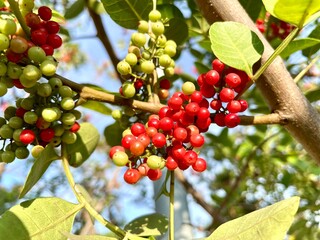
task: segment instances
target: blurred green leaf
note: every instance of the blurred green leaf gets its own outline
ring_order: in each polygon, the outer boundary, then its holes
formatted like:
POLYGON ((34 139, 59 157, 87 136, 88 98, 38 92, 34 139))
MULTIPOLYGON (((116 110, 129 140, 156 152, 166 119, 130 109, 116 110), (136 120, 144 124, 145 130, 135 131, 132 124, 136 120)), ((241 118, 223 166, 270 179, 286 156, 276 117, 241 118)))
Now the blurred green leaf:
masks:
POLYGON ((132 234, 134 234, 143 237, 152 236, 156 236, 164 234, 167 231, 168 227, 168 218, 158 213, 153 213, 155 214, 150 214, 139 217, 133 220, 124 227, 124 230, 132 234))
POLYGON ((314 102, 320 100, 320 88, 316 88, 316 89, 311 90, 306 93, 305 95, 307 99, 311 102, 314 102))
POLYGON ((250 17, 254 22, 258 17, 260 12, 263 5, 262 0, 241 0, 239 1, 250 17))
POLYGON ((74 2, 71 6, 66 9, 65 15, 65 19, 71 19, 76 17, 84 10, 85 4, 85 0, 78 0, 74 2))
POLYGON ((168 40, 173 40, 178 44, 176 45, 180 45, 184 42, 185 42, 188 37, 188 27, 184 19, 182 18, 176 17, 171 19, 170 19, 168 24, 169 24, 165 31, 165 35, 168 40), (176 30, 179 29, 178 31, 176 30))
POLYGON ((261 57, 264 50, 264 47, 258 36, 253 32, 246 26, 240 23, 234 22, 216 22, 211 25, 209 32, 212 50, 214 54, 218 58, 227 65, 232 67, 246 72, 249 76, 252 76, 252 71, 253 64, 257 62, 261 57))
POLYGON ((81 104, 81 106, 86 108, 100 113, 106 115, 111 115, 112 111, 112 110, 105 105, 105 103, 99 102, 92 100, 87 100, 87 101, 81 104))
POLYGON ((228 222, 223 224, 216 229, 206 240, 283 240, 287 231, 294 220, 294 216, 298 209, 299 205, 299 197, 293 197, 256 211, 255 211, 244 216, 228 222))
POLYGON ((157 9, 157 10, 161 12, 161 17, 164 19, 180 18, 184 18, 184 17, 182 13, 179 8, 172 4, 160 4, 160 6, 158 2, 157 9))
POLYGON ((311 20, 313 20, 312 15, 320 11, 320 0, 306 0, 302 1, 292 0, 263 0, 264 5, 266 9, 270 14, 279 19, 292 24, 300 28, 307 24, 311 20))
POLYGON ((137 29, 140 20, 148 20, 148 15, 152 8, 153 3, 149 0, 100 0, 103 4, 105 9, 110 16, 116 23, 125 28, 132 29, 137 29))
MULTIPOLYGON (((314 46, 303 50, 302 52, 304 56, 309 57, 310 57, 319 51, 320 47, 320 44, 318 44, 314 46)), ((320 33, 320 24, 318 24, 309 35, 308 37, 310 38, 314 38, 319 39, 320 33)))
POLYGON ((194 62, 194 63, 197 70, 199 74, 205 73, 209 71, 210 69, 209 67, 201 62, 197 61, 194 62))
POLYGON ((98 144, 100 137, 98 130, 97 130, 93 124, 86 122, 80 124, 81 127, 77 133, 77 139, 75 143, 71 144, 67 144, 66 147, 68 155, 69 164, 74 167, 78 167, 79 166, 85 161, 86 161, 93 152, 98 144))
POLYGON ((60 158, 55 151, 52 145, 48 144, 40 154, 40 155, 34 162, 25 182, 20 194, 19 197, 20 198, 24 197, 30 190, 39 180, 46 171, 52 162, 60 158))
POLYGON ((116 122, 106 127, 104 131, 104 134, 107 144, 110 146, 120 145, 121 143, 123 129, 120 126, 118 122, 116 122))
POLYGON ((38 199, 29 200, 21 203, 11 208, 0 217, 0 225, 1 239, 11 240, 30 239, 63 240, 67 239, 60 232, 70 232, 72 227, 75 216, 84 206, 73 204, 58 198, 36 198, 38 199))
POLYGON ((302 39, 297 39, 290 42, 288 46, 282 51, 280 55, 284 58, 288 57, 295 52, 301 50, 316 46, 316 45, 320 45, 320 39, 312 38, 304 38, 302 39))

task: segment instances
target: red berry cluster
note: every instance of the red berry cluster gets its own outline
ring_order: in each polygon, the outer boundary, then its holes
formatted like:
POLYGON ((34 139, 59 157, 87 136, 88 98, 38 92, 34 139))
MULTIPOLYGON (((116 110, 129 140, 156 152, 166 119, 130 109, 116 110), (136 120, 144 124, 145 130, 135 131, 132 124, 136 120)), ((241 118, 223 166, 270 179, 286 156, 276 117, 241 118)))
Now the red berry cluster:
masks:
POLYGON ((212 63, 212 69, 206 73, 199 75, 197 81, 200 87, 200 91, 202 95, 206 98, 211 99, 210 102, 206 100, 211 109, 214 110, 214 121, 217 125, 222 127, 225 126, 232 128, 236 126, 240 123, 240 119, 237 113, 245 111, 248 107, 248 103, 244 100, 236 100, 236 94, 242 91, 245 87, 249 80, 249 78, 245 72, 229 67, 228 67, 218 59, 214 59, 212 63))
MULTIPOLYGON (((270 25, 271 31, 268 31, 268 35, 267 36, 268 40, 272 40, 276 38, 285 39, 290 33, 293 30, 294 26, 290 24, 283 21, 279 21, 275 22, 271 22, 270 25)), ((256 25, 259 30, 261 33, 265 33, 266 31, 266 27, 267 23, 265 20, 261 19, 257 19, 256 21, 256 25)), ((267 16, 267 21, 269 18, 267 14, 267 16)))
POLYGON ((150 115, 146 125, 139 123, 134 123, 128 132, 124 134, 121 143, 122 146, 113 146, 109 154, 110 157, 116 165, 129 167, 125 173, 124 179, 127 183, 134 184, 143 176, 147 176, 152 180, 158 180, 162 174, 161 169, 165 167, 169 170, 173 170, 177 168, 185 170, 191 167, 198 172, 203 172, 206 168, 206 161, 202 158, 198 157, 198 153, 195 149, 203 146, 204 142, 204 138, 200 132, 206 132, 211 122, 210 113, 204 99, 199 91, 193 91, 193 93, 188 95, 182 92, 176 92, 168 101, 168 106, 162 107, 157 115, 150 115))

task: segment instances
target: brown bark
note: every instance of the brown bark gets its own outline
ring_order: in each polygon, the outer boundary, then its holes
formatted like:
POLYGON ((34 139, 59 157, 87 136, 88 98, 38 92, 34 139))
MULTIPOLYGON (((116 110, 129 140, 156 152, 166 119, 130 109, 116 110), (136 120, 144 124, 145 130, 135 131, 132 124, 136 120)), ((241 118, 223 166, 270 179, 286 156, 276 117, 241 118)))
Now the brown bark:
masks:
MULTIPOLYGON (((320 117, 316 110, 311 105, 296 85, 286 68, 281 58, 279 56, 266 70, 256 83, 257 87, 261 92, 270 108, 271 112, 279 114, 281 118, 285 119, 289 122, 284 126, 293 137, 301 144, 314 160, 320 163, 320 150, 319 146, 320 138, 320 117)), ((237 0, 196 0, 198 6, 203 15, 210 24, 216 21, 233 21, 245 24, 259 36, 263 43, 265 48, 261 63, 264 63, 273 52, 273 49, 261 33, 257 29, 255 25, 241 5, 237 0)))

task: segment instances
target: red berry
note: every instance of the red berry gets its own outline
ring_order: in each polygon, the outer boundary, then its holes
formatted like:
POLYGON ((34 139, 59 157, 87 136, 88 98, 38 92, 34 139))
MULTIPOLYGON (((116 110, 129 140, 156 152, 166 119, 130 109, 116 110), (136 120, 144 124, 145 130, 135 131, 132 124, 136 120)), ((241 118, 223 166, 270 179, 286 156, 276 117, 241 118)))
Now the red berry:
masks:
POLYGON ((220 95, 220 100, 223 102, 229 102, 233 100, 235 96, 234 90, 233 90, 229 88, 223 88, 220 92, 219 97, 220 95))
POLYGON ((35 135, 34 131, 27 129, 23 130, 22 131, 20 134, 20 141, 23 143, 27 145, 27 144, 31 144, 35 139, 35 135))
POLYGON ((57 22, 53 21, 47 21, 45 27, 46 29, 49 34, 54 34, 58 33, 60 29, 60 25, 57 22))
POLYGON ((160 179, 162 175, 162 171, 159 169, 149 169, 148 173, 147 174, 148 178, 153 181, 159 180, 160 179))
POLYGON ((161 147, 165 146, 166 142, 166 138, 164 134, 162 133, 156 133, 152 138, 152 142, 154 146, 158 148, 163 148, 161 147))
POLYGON ((74 132, 74 133, 78 132, 78 131, 80 128, 80 124, 77 122, 75 122, 69 130, 70 132, 74 132))
POLYGON ((197 115, 198 118, 201 119, 206 119, 210 117, 210 110, 209 112, 208 108, 201 107, 198 112, 197 115))
POLYGON ((12 82, 14 86, 20 89, 24 89, 25 88, 21 83, 19 79, 13 79, 12 82))
POLYGON ((109 154, 109 156, 112 160, 112 158, 114 154, 115 153, 119 151, 125 152, 125 149, 121 146, 115 146, 111 147, 109 154))
POLYGON ((19 118, 23 118, 24 114, 28 111, 24 109, 25 108, 20 107, 16 109, 16 116, 21 117, 19 118))
POLYGON ((39 6, 38 13, 39 17, 43 20, 46 21, 50 20, 52 16, 52 11, 49 7, 45 6, 41 6, 40 8, 39 6))
POLYGON ((168 156, 166 160, 166 166, 168 170, 174 170, 178 167, 178 163, 170 156, 168 156))
POLYGON ((203 146, 204 142, 204 137, 200 134, 194 134, 190 136, 190 142, 193 147, 199 147, 203 146))
POLYGON ((235 73, 230 73, 226 75, 225 80, 226 84, 231 88, 234 88, 240 85, 241 83, 241 78, 235 73))
POLYGON ((202 93, 199 91, 195 91, 191 94, 190 98, 192 102, 195 102, 200 103, 203 98, 202 93))
POLYGON ((33 29, 37 28, 40 24, 41 20, 40 20, 39 16, 31 12, 25 15, 25 19, 27 26, 28 26, 32 29, 33 29))
POLYGON ((157 129, 159 128, 159 126, 160 120, 155 118, 151 118, 153 119, 149 119, 148 124, 147 122, 148 127, 153 127, 157 129))
POLYGON ((42 44, 44 45, 41 45, 41 47, 45 52, 47 57, 48 56, 52 56, 54 52, 54 48, 50 45, 46 44, 42 44))
POLYGON ((241 110, 239 111, 244 112, 246 109, 247 111, 248 105, 248 104, 246 100, 240 99, 239 102, 241 105, 241 110))
POLYGON ((184 163, 185 163, 190 166, 191 165, 195 163, 198 157, 198 155, 195 151, 191 150, 189 150, 185 152, 183 159, 184 163))
POLYGON ((60 36, 56 34, 49 34, 48 38, 47 36, 47 42, 46 40, 47 44, 51 45, 54 49, 55 49, 59 48, 62 44, 62 40, 60 36))
POLYGON ((40 139, 45 142, 50 142, 55 135, 55 133, 54 129, 50 128, 46 128, 48 129, 44 129, 40 131, 40 139))
POLYGON ((161 119, 159 123, 159 129, 162 129, 164 131, 168 131, 172 129, 173 129, 174 123, 172 119, 168 117, 165 117, 161 119))
POLYGON ((162 107, 159 111, 158 114, 160 118, 162 118, 170 116, 171 112, 170 108, 168 106, 164 106, 166 107, 162 107))
POLYGON ((199 104, 200 107, 209 108, 209 103, 207 99, 203 98, 199 104))
POLYGON ((173 146, 171 150, 172 156, 174 159, 180 161, 178 160, 182 160, 186 151, 186 150, 183 146, 182 144, 177 144, 173 146))
POLYGON ((142 79, 138 79, 134 82, 134 86, 136 90, 138 90, 142 88, 144 84, 144 81, 142 79))
POLYGON ((222 73, 222 71, 223 71, 225 67, 224 63, 223 63, 218 59, 214 59, 212 62, 212 69, 217 71, 218 73, 222 73))
POLYGON ((15 63, 17 63, 23 58, 23 54, 13 52, 11 49, 7 49, 6 54, 6 58, 7 56, 8 61, 15 63))
POLYGON ((146 128, 146 133, 150 138, 153 137, 157 132, 158 134, 158 132, 157 128, 153 127, 150 127, 146 128))
POLYGON ((147 133, 143 133, 141 134, 137 137, 137 141, 138 139, 143 144, 145 148, 149 145, 151 140, 150 139, 150 138, 147 133))
POLYGON ((131 140, 132 141, 136 139, 135 136, 134 136, 130 134, 129 134, 127 135, 126 135, 122 138, 121 143, 122 146, 127 149, 130 149, 131 140))
POLYGON ((183 103, 183 101, 181 97, 176 97, 172 96, 168 101, 168 105, 171 109, 175 110, 179 110, 181 107, 183 103))
POLYGON ((134 136, 138 136, 143 133, 145 133, 145 126, 141 123, 134 123, 131 127, 131 132, 134 136))
POLYGON ((183 141, 187 138, 188 133, 186 129, 181 127, 177 127, 174 131, 173 133, 173 137, 177 140, 182 142, 183 141))
POLYGON ((140 180, 141 176, 140 172, 136 169, 127 169, 125 173, 124 174, 124 178, 125 182, 127 182, 129 184, 134 184, 138 182, 140 180))
POLYGON ((240 120, 239 116, 235 113, 230 113, 226 115, 225 118, 225 124, 228 128, 232 128, 237 126, 238 124, 239 126, 240 120))
POLYGON ((204 82, 205 74, 204 73, 200 75, 199 75, 197 79, 197 82, 200 87, 202 86, 204 82))
POLYGON ((31 40, 37 45, 44 45, 47 41, 48 34, 47 32, 42 30, 43 29, 36 29, 38 30, 33 30, 31 33, 31 40))
POLYGON ((214 121, 218 126, 222 127, 226 125, 225 122, 225 114, 223 113, 217 113, 214 117, 214 121))
POLYGON ((132 140, 130 143, 130 151, 133 155, 138 156, 142 155, 144 153, 145 147, 143 143, 138 140, 132 140))
POLYGON ((221 109, 222 105, 221 101, 217 99, 213 99, 210 103, 210 106, 212 109, 217 111, 221 109))
POLYGON ((236 100, 234 100, 230 101, 227 105, 227 108, 230 113, 237 113, 241 111, 241 106, 240 102, 236 100))
POLYGON ((206 161, 202 158, 197 158, 196 162, 192 165, 192 167, 195 171, 200 172, 202 172, 206 170, 207 166, 206 161))
POLYGON ((207 84, 212 85, 214 85, 218 83, 220 79, 220 77, 219 73, 215 70, 209 70, 206 74, 204 80, 207 84))
POLYGON ((171 85, 171 82, 167 79, 162 79, 159 84, 160 86, 160 88, 164 89, 168 89, 166 90, 170 89, 171 85))
POLYGON ((212 98, 215 94, 216 93, 215 89, 213 85, 206 84, 204 83, 201 87, 200 85, 200 90, 203 96, 207 98, 212 98))

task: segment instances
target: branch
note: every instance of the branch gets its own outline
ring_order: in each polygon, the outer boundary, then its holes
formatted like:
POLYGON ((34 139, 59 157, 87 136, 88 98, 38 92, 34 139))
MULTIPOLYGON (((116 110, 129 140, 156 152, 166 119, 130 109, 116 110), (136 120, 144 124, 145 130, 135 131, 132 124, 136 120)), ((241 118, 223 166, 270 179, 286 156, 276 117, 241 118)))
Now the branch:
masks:
POLYGON ((88 11, 94 23, 95 27, 97 31, 97 36, 103 45, 107 52, 113 65, 118 77, 120 80, 122 79, 120 74, 118 72, 116 67, 119 61, 119 60, 110 41, 108 36, 106 32, 100 15, 98 14, 88 6, 88 1, 86 1, 88 11))
MULTIPOLYGON (((307 152, 320 164, 320 149, 318 145, 320 141, 320 117, 316 110, 311 105, 300 90, 296 85, 286 68, 281 58, 277 57, 273 63, 269 66, 258 80, 256 84, 270 108, 272 112, 279 114, 281 116, 288 116, 288 123, 284 126, 296 140, 301 143, 307 152)), ((262 64, 267 61, 274 51, 268 42, 260 32, 241 5, 238 0, 196 0, 200 10, 210 24, 218 20, 239 22, 246 25, 259 36, 264 45, 264 53, 261 60, 262 64)))

